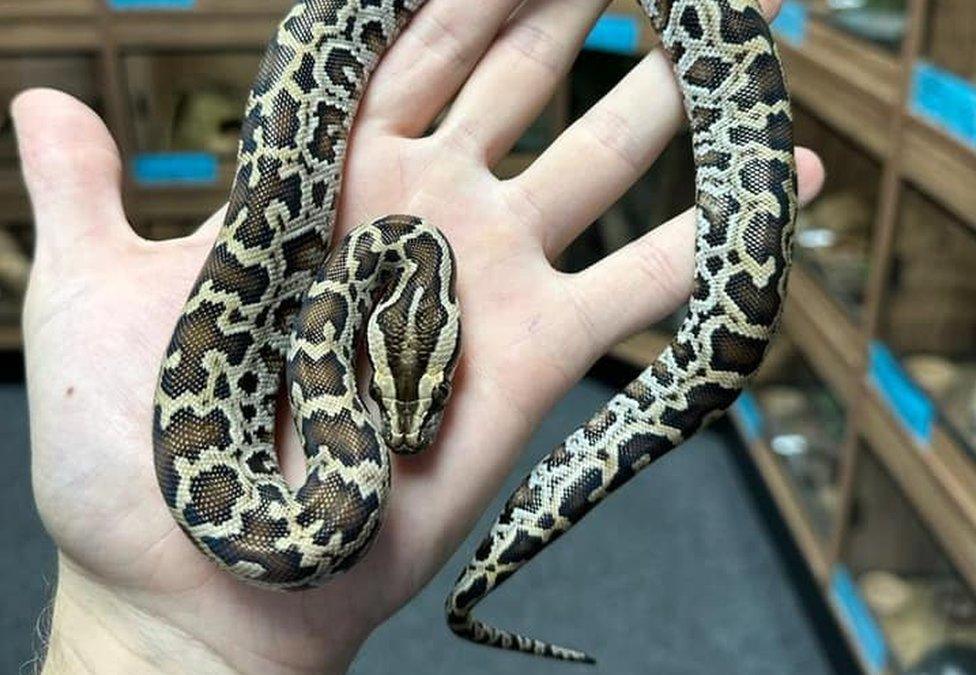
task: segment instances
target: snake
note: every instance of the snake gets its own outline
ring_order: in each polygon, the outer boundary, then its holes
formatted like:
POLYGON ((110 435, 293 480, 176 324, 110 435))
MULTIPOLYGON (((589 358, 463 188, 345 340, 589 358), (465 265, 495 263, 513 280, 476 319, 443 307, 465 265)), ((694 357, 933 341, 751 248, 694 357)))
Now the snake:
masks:
MULTIPOLYGON (((446 236, 420 216, 379 214, 332 245, 352 125, 372 72, 425 0, 300 0, 290 10, 270 42, 246 106, 233 187, 223 225, 185 304, 163 358, 154 401, 153 450, 159 489, 175 520, 202 553, 243 582, 280 590, 300 590, 322 585, 362 560, 379 532, 392 487, 391 453, 416 454, 432 445, 451 395, 462 343, 456 257, 446 236), (288 422, 287 408, 305 454, 305 481, 295 486, 284 477, 276 451, 277 429, 288 422)), ((756 0, 638 0, 671 61, 689 121, 696 169, 696 244, 694 285, 687 312, 672 342, 655 361, 537 465, 515 490, 445 601, 447 625, 455 634, 475 643, 567 661, 593 662, 588 654, 496 628, 473 617, 476 605, 619 487, 729 409, 760 366, 779 326, 792 259, 792 238, 798 206, 790 97, 775 42, 756 0)))

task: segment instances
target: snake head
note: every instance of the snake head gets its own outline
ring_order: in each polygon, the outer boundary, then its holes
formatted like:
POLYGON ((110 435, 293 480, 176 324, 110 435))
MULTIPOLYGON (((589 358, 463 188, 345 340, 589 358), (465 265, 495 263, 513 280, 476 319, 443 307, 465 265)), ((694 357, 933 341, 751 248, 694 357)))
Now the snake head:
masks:
POLYGON ((367 354, 373 370, 370 393, 382 414, 382 435, 391 451, 403 454, 416 454, 433 443, 452 391, 452 378, 458 361, 461 344, 460 310, 456 291, 455 259, 449 244, 440 232, 410 217, 403 217, 411 223, 400 250, 400 271, 393 274, 370 318, 366 333, 367 354))
POLYGON ((461 335, 457 304, 447 303, 439 308, 441 320, 433 322, 407 317, 399 318, 393 323, 408 327, 402 331, 381 331, 378 322, 372 325, 367 337, 367 350, 373 371, 369 390, 381 413, 381 434, 390 451, 400 454, 417 454, 431 445, 435 439, 452 392, 452 380, 459 358, 461 335), (422 328, 426 324, 440 327, 436 331, 422 328))
POLYGON ((416 391, 425 393, 411 399, 405 399, 384 395, 386 388, 377 379, 374 373, 374 379, 370 387, 370 394, 380 409, 382 420, 381 434, 390 450, 399 454, 416 454, 424 450, 432 444, 438 432, 452 389, 449 379, 443 379, 438 384, 425 386, 422 381, 416 391))

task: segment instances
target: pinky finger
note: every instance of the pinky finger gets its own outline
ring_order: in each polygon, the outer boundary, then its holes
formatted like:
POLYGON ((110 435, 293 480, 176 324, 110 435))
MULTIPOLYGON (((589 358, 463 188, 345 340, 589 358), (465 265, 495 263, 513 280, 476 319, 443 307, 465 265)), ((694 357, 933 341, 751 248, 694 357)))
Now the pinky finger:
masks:
MULTIPOLYGON (((695 237, 696 217, 695 210, 691 209, 628 245, 586 270, 572 276, 571 281, 580 308, 588 325, 599 328, 596 346, 600 354, 623 339, 665 318, 686 302, 691 294, 695 267, 695 237)), ((819 194, 825 179, 824 167, 816 154, 806 148, 797 148, 800 204, 805 206, 819 194)))

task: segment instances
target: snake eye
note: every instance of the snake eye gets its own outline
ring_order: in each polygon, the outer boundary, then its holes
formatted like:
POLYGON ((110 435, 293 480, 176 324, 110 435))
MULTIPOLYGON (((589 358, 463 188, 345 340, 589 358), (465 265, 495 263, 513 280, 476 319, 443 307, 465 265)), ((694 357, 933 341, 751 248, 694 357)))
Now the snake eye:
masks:
POLYGON ((381 402, 382 398, 382 392, 379 386, 375 383, 371 383, 369 387, 369 394, 373 401, 377 403, 381 402))
POLYGON ((450 384, 446 382, 442 382, 433 389, 431 394, 432 400, 436 405, 443 407, 447 402, 452 392, 452 389, 450 384))

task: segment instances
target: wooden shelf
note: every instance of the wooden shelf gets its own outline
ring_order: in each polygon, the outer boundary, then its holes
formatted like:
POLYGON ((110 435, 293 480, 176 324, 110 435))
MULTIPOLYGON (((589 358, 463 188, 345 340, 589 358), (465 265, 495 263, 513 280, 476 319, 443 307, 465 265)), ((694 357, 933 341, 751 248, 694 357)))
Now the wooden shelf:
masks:
POLYGON ((904 142, 904 157, 901 165, 902 175, 976 230, 976 149, 961 142, 912 114, 908 119, 904 142))
POLYGON ((294 0, 196 0, 192 8, 175 12, 138 10, 130 11, 113 11, 113 17, 125 14, 140 14, 158 17, 175 14, 181 14, 193 16, 204 16, 221 15, 228 16, 261 15, 273 17, 275 23, 289 11, 294 4, 294 0))
POLYGON ((263 50, 272 36, 281 15, 242 15, 216 14, 205 18, 195 13, 154 13, 150 14, 127 12, 114 14, 106 27, 107 37, 123 51, 171 51, 194 50, 206 51, 227 50, 263 50))
POLYGON ((891 150, 887 133, 890 119, 897 109, 901 72, 898 60, 883 50, 855 39, 849 35, 818 20, 811 20, 807 36, 800 48, 785 40, 779 42, 780 52, 785 64, 793 96, 819 117, 860 144, 874 155, 881 158, 891 150))
POLYGON ((863 431, 873 453, 881 460, 942 546, 953 563, 972 588, 976 589, 976 519, 972 519, 971 504, 957 501, 958 496, 946 489, 944 468, 932 468, 942 462, 936 453, 927 453, 919 448, 893 417, 870 385, 865 385, 862 397, 864 401, 863 431))
POLYGON ((780 465, 773 451, 764 440, 750 437, 747 426, 739 412, 734 408, 730 413, 730 417, 749 450, 751 456, 771 493, 776 504, 811 571, 821 584, 825 584, 829 581, 830 568, 829 557, 821 538, 816 532, 800 497, 795 490, 792 480, 780 465))
POLYGON ((0 16, 0 56, 14 55, 49 54, 97 53, 101 46, 101 35, 97 22, 88 18, 40 20, 36 18, 7 18, 0 16))
POLYGON ((18 165, 14 164, 0 165, 0 202, 3 206, 4 220, 8 222, 22 222, 31 220, 31 210, 25 187, 23 184, 18 165))
POLYGON ((671 341, 672 335, 652 329, 638 334, 628 339, 611 349, 608 355, 629 365, 643 369, 649 365, 661 354, 671 341))
POLYGON ((22 345, 22 335, 19 325, 14 325, 4 324, 0 326, 0 351, 16 351, 20 349, 22 345))
POLYGON ((95 15, 97 11, 96 0, 0 0, 0 20, 27 18, 54 18, 77 17, 90 17, 95 15))
POLYGON ((784 317, 784 327, 788 335, 804 354, 821 377, 842 401, 850 402, 856 397, 860 383, 859 374, 863 372, 866 358, 866 341, 860 330, 852 324, 848 316, 804 268, 798 265, 793 269, 784 317))

